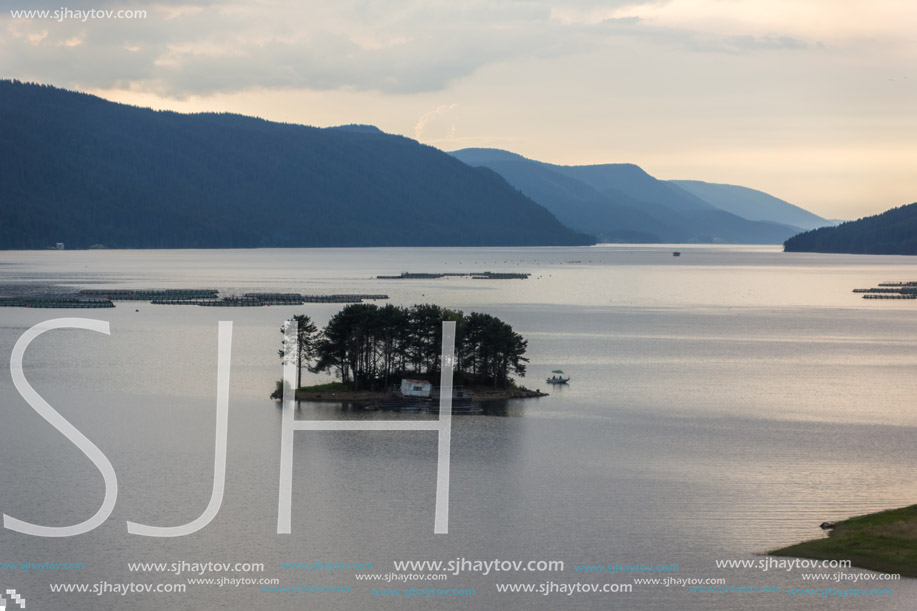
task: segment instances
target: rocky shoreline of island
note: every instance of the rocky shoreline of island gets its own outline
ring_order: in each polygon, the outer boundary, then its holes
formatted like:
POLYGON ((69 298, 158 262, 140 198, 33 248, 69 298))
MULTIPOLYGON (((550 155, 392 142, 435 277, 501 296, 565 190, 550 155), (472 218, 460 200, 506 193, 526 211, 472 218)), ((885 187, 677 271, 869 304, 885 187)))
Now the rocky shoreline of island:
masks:
MULTIPOLYGON (((298 389, 295 394, 295 400, 300 401, 364 403, 369 404, 407 399, 398 391, 355 391, 332 388, 328 389, 323 386, 317 387, 307 387, 298 389)), ((485 402, 515 399, 536 398, 549 396, 549 394, 540 391, 540 389, 532 390, 525 388, 511 388, 513 389, 477 390, 472 392, 471 398, 472 402, 485 402)), ((281 400, 281 394, 278 389, 271 394, 271 399, 281 400)))

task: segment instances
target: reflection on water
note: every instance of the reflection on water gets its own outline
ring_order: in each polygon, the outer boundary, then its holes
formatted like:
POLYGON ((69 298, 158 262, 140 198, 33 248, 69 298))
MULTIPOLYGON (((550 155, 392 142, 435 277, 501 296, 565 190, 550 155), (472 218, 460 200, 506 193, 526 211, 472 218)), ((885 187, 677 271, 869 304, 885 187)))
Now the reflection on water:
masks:
MULTIPOLYGON (((3 557, 84 562, 87 568, 74 580, 136 582, 125 562, 186 559, 263 562, 285 583, 355 584, 352 574, 292 575, 278 566, 287 562, 371 562, 388 572, 392 560, 472 558, 559 559, 572 563, 677 563, 686 577, 716 576, 715 559, 744 557, 805 538, 820 536, 819 522, 914 502, 917 416, 910 406, 917 391, 917 321, 910 302, 868 302, 849 291, 883 281, 917 279, 917 268, 908 258, 785 255, 770 248, 678 246, 683 256, 673 259, 670 247, 617 246, 574 249, 418 249, 253 251, 167 251, 0 253, 1 282, 163 288, 208 286, 232 292, 385 292, 399 305, 430 302, 467 311, 486 311, 508 322, 529 341, 527 386, 537 388, 558 367, 574 377, 569 386, 545 388, 547 398, 481 402, 482 412, 453 418, 450 535, 432 535, 437 456, 435 432, 296 432, 294 450, 293 535, 276 536, 281 409, 268 397, 280 375, 278 324, 293 314, 306 313, 322 326, 341 306, 323 304, 231 310, 134 304, 88 315, 111 322, 111 336, 63 330, 38 337, 26 354, 25 369, 32 386, 108 455, 119 477, 119 501, 107 524, 85 536, 50 542, 0 530, 3 557), (126 535, 125 520, 167 526, 195 520, 209 502, 214 447, 217 321, 234 320, 226 495, 214 523, 190 537, 158 542, 126 535), (377 273, 460 270, 531 271, 529 281, 378 281, 377 273)), ((52 526, 78 522, 94 512, 102 498, 102 479, 90 462, 23 402, 6 371, 0 374, 0 509, 9 515, 52 526)), ((450 577, 449 586, 479 589, 461 608, 608 609, 607 599, 501 598, 493 587, 507 576, 450 577)), ((693 598, 672 589, 647 589, 631 594, 622 608, 777 609, 786 607, 784 598, 693 598)), ((303 601, 266 597, 255 589, 196 588, 181 597, 179 608, 299 609, 303 601)), ((300 402, 297 419, 433 419, 435 414, 366 410, 364 405, 300 402)), ((0 347, 5 355, 28 326, 72 312, 8 310, 0 312, 0 347)), ((63 609, 69 600, 49 593, 47 574, 18 574, 16 585, 33 593, 36 608, 63 609)), ((146 599, 96 598, 92 609, 149 609, 177 602, 156 596, 146 599)), ((857 600, 858 608, 909 609, 917 587, 901 581, 892 600, 857 600)), ((355 599, 326 597, 320 608, 350 610, 355 599)), ((773 574, 767 584, 797 587, 799 577, 773 574)), ((824 609, 823 599, 793 601, 793 609, 824 609)), ((730 580, 763 586, 760 575, 731 575, 730 580)), ((379 599, 374 609, 401 609, 405 601, 379 599)), ((306 384, 331 381, 311 374, 306 384)))

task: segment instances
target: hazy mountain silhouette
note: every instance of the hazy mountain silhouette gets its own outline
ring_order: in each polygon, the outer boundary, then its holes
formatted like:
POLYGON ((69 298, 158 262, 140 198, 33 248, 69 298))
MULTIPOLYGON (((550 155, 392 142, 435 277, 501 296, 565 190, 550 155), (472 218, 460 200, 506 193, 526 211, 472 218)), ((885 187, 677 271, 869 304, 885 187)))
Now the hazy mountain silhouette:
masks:
POLYGON ((308 246, 565 245, 593 243, 592 238, 563 226, 550 212, 509 186, 505 180, 487 168, 473 168, 440 151, 403 137, 384 134, 372 126, 351 125, 336 129, 321 129, 229 114, 178 114, 116 104, 97 97, 45 86, 0 80, 0 248, 42 248, 60 241, 73 248, 99 243, 114 247, 178 248, 308 246))
POLYGON ((568 225, 581 231, 590 231, 603 241, 622 242, 663 242, 662 235, 675 230, 667 224, 640 209, 640 203, 623 196, 613 205, 609 205, 608 196, 575 179, 569 177, 544 164, 526 159, 511 153, 492 156, 486 159, 476 154, 483 151, 470 149, 453 153, 471 166, 480 164, 497 172, 511 184, 555 214, 559 218, 566 218, 568 225))
POLYGON ((836 224, 837 222, 825 219, 797 206, 764 192, 736 185, 711 183, 692 180, 670 180, 669 183, 677 186, 721 209, 749 220, 759 220, 775 222, 807 229, 812 229, 836 224))
POLYGON ((866 254, 888 254, 917 255, 917 202, 892 209, 880 214, 843 223, 834 227, 825 227, 812 230, 793 236, 784 243, 784 250, 788 252, 812 252, 866 254))
POLYGON ((658 180, 634 164, 612 164, 581 166, 560 166, 527 159, 514 153, 495 149, 462 149, 451 154, 471 165, 489 167, 507 179, 511 184, 555 214, 561 221, 572 228, 593 233, 601 240, 616 242, 692 242, 779 243, 801 229, 769 221, 749 220, 719 208, 675 184, 658 180))

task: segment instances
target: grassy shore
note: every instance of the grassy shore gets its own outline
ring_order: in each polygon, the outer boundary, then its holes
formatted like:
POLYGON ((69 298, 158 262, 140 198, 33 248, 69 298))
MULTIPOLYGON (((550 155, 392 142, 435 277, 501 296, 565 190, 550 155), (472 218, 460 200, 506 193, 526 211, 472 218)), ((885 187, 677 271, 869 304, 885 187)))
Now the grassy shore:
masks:
MULTIPOLYGON (((350 402, 373 402, 385 400, 394 400, 400 398, 400 394, 390 391, 353 391, 350 385, 339 382, 332 382, 324 384, 302 387, 296 390, 296 399, 301 401, 350 402)), ((529 398, 549 396, 537 390, 531 390, 513 385, 506 389, 495 389, 489 386, 465 386, 465 390, 471 390, 473 394, 473 400, 477 402, 501 400, 516 398, 529 398)), ((280 384, 271 398, 279 398, 280 384)))
POLYGON ((854 566, 875 571, 899 574, 910 577, 917 577, 917 504, 908 507, 855 517, 838 523, 827 538, 812 540, 768 552, 769 555, 831 560, 850 560, 854 566))

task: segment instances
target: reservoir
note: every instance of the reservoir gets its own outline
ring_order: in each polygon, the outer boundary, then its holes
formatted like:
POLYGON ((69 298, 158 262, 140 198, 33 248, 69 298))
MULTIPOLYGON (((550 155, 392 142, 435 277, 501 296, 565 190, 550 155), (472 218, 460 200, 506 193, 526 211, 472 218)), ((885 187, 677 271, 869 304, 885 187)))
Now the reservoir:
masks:
MULTIPOLYGON (((0 318, 0 511, 18 519, 54 527, 82 522, 97 511, 104 493, 103 477, 87 458, 36 413, 14 389, 8 364, 14 343, 29 327, 47 320, 73 316, 109 321, 111 335, 75 330, 49 331, 33 341, 25 356, 24 373, 36 391, 105 453, 118 476, 118 504, 104 525, 78 538, 45 539, 0 529, 0 561, 83 564, 83 569, 0 571, 1 586, 17 589, 37 609, 403 609, 407 603, 459 609, 913 609, 917 595, 913 580, 825 584, 818 587, 892 588, 893 596, 829 600, 786 592, 811 586, 794 570, 723 568, 716 561, 765 559, 761 552, 823 535, 819 523, 914 503, 917 498, 917 308, 911 300, 863 300, 853 288, 917 279, 917 262, 907 257, 786 254, 771 246, 603 245, 572 248, 291 249, 287 250, 0 252, 0 284, 8 291, 118 288, 215 289, 225 296, 249 293, 379 294, 398 306, 425 303, 497 316, 528 340, 528 373, 519 382, 550 396, 507 401, 499 410, 453 417, 449 534, 433 535, 437 456, 436 434, 428 431, 298 431, 293 452, 292 534, 276 534, 282 410, 269 396, 280 373, 281 324, 295 314, 307 314, 321 328, 343 305, 326 303, 248 308, 210 308, 130 302, 99 310, 1 309, 0 318), (213 479, 218 323, 233 321, 226 485, 221 511, 205 529, 183 538, 155 539, 127 534, 126 521, 168 527, 192 522, 207 508, 213 479), (184 593, 66 594, 51 592, 51 583, 186 584, 184 593), (395 570, 395 561, 472 561, 460 573, 399 583, 356 579, 356 574, 444 574, 433 569, 395 570), (780 592, 709 594, 675 586, 636 584, 635 578, 725 579, 724 585, 780 588, 780 592), (631 584, 631 592, 499 593, 498 585, 631 584), (347 590, 292 594, 264 591, 261 585, 190 584, 188 578, 278 579, 277 585, 347 590), (412 603, 402 596, 371 594, 371 588, 472 589, 474 593, 412 603), (134 565, 181 562, 263 565, 263 570, 190 573, 134 565), (449 271, 530 275, 526 278, 476 279, 470 276, 377 278, 449 271), (574 566, 678 566, 663 573, 577 571, 574 566), (372 569, 282 568, 316 563, 372 565, 372 569), (569 384, 548 387, 544 380, 557 368, 572 377, 569 384), (479 571, 473 561, 536 561, 479 571)), ((433 415, 368 411, 352 406, 302 402, 297 419, 430 419, 433 415)), ((304 385, 331 382, 331 377, 304 373, 304 385)))

